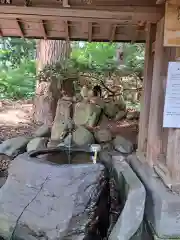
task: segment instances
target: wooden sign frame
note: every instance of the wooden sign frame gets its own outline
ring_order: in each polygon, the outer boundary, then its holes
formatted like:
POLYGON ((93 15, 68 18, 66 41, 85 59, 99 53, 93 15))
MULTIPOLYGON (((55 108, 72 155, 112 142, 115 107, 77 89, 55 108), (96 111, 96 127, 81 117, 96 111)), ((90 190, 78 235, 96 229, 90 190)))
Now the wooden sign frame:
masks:
POLYGON ((175 4, 174 0, 173 0, 166 2, 165 16, 164 35, 164 46, 167 47, 180 47, 180 2, 179 0, 179 4, 175 4))

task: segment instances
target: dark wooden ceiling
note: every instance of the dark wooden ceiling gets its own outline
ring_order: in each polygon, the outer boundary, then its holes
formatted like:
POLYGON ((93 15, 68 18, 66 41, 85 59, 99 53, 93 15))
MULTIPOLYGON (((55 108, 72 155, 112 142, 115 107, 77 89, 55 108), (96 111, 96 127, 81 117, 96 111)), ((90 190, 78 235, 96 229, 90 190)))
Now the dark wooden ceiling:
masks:
POLYGON ((33 38, 56 39, 77 40, 100 41, 145 41, 145 27, 147 22, 157 22, 162 17, 164 10, 164 5, 156 5, 156 0, 69 0, 68 2, 69 6, 64 5, 66 0, 0 0, 0 35, 3 37, 22 37, 33 38))

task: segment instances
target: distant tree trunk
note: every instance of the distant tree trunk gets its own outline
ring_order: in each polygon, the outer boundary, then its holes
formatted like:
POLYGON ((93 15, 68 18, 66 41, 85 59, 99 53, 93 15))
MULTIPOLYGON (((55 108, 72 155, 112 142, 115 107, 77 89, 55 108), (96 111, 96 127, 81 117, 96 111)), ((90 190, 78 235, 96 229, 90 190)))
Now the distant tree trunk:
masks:
MULTIPOLYGON (((62 96, 60 90, 58 91, 57 81, 45 82, 38 82, 38 79, 37 81, 36 90, 36 94, 34 104, 34 118, 35 122, 40 123, 42 123, 48 125, 52 125, 53 120, 55 115, 56 107, 58 99, 62 96)), ((70 43, 65 41, 59 40, 39 40, 37 43, 37 73, 42 70, 47 64, 49 65, 54 64, 57 62, 66 60, 69 56, 71 51, 70 44, 70 43)))

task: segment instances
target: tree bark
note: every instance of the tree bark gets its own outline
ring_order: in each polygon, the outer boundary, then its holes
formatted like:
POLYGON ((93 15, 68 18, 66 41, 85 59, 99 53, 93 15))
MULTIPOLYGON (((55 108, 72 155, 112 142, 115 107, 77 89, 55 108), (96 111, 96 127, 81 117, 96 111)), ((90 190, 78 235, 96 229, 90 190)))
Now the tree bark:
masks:
MULTIPOLYGON (((36 94, 34 104, 34 121, 37 123, 41 124, 45 124, 51 126, 55 116, 56 108, 58 99, 61 97, 61 92, 62 91, 58 90, 58 86, 57 81, 45 82, 40 82, 37 80, 36 90, 36 94)), ((37 74, 47 65, 55 64, 57 62, 63 61, 69 58, 70 52, 71 52, 70 43, 65 41, 59 40, 39 40, 37 43, 36 53, 37 61, 37 74)))

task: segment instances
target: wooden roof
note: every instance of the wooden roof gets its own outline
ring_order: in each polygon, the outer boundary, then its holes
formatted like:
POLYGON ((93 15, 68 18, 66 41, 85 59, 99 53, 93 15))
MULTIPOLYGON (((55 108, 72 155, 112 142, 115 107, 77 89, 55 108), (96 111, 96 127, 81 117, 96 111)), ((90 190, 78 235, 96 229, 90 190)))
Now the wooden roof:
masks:
POLYGON ((163 5, 157 5, 155 0, 68 0, 69 7, 62 7, 66 0, 0 0, 0 35, 4 37, 22 37, 33 38, 56 39, 77 40, 100 41, 145 41, 145 22, 157 22, 162 17, 164 10, 163 5))

